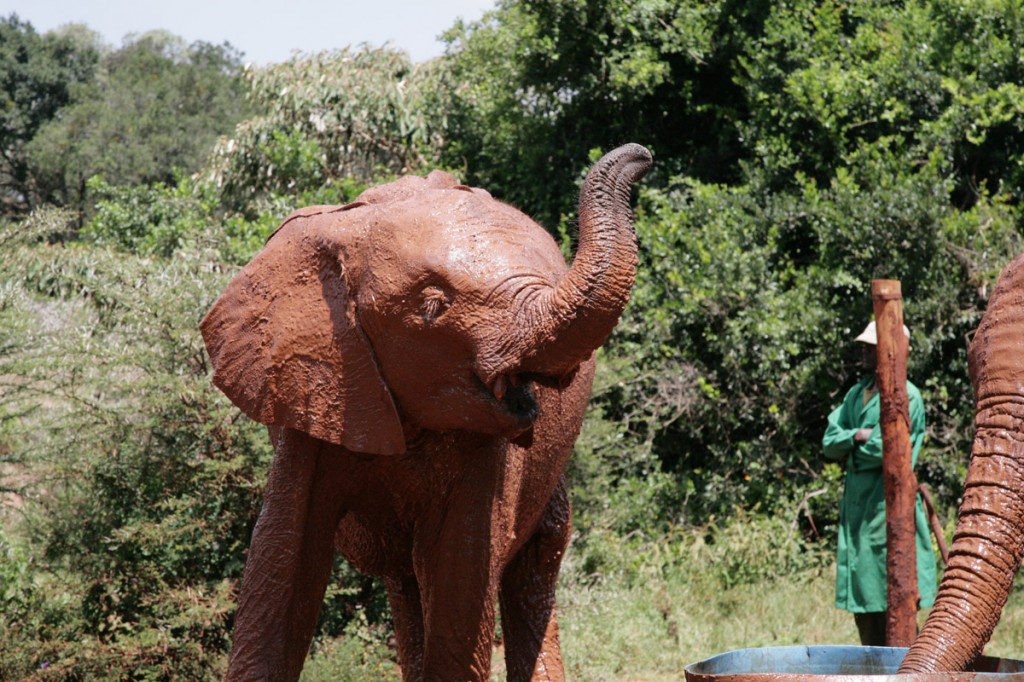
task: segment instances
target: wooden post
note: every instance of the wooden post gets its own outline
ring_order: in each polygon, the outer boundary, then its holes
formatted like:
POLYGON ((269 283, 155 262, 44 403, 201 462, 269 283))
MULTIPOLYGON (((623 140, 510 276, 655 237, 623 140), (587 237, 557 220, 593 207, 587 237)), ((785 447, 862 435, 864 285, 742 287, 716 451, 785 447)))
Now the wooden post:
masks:
POLYGON ((881 404, 880 422, 883 442, 883 479, 886 508, 888 593, 887 645, 897 647, 909 647, 916 635, 916 618, 918 598, 916 561, 915 514, 917 483, 912 467, 912 452, 910 439, 909 400, 906 388, 908 341, 903 332, 902 296, 900 282, 893 280, 872 280, 872 297, 876 323, 878 360, 876 375, 881 404))

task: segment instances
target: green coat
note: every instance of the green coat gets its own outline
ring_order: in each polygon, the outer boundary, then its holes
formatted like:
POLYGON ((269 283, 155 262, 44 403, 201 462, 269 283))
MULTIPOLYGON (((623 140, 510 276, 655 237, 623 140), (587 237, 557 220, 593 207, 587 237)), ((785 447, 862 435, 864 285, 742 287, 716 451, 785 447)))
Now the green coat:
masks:
MULTIPOLYGON (((825 456, 833 461, 849 455, 846 465, 845 488, 841 504, 837 559, 836 606, 853 613, 880 612, 887 610, 885 501, 882 474, 882 439, 879 424, 881 402, 877 393, 864 406, 862 393, 875 379, 868 375, 848 392, 842 404, 830 414, 823 442, 825 456), (870 440, 858 446, 854 444, 854 433, 861 428, 873 428, 870 440)), ((936 591, 936 565, 921 497, 917 495, 916 507, 916 546, 920 608, 933 606, 936 591)), ((925 433, 925 411, 919 390, 908 381, 912 461, 915 466, 925 433)))

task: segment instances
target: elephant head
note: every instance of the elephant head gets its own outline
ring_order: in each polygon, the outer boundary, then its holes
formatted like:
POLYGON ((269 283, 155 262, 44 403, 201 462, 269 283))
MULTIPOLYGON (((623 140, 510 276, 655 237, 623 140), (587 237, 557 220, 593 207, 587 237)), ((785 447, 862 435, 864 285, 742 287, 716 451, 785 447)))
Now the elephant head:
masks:
POLYGON ((969 349, 969 366, 976 399, 975 433, 972 454, 954 540, 934 608, 899 672, 930 672, 963 670, 981 651, 996 626, 1024 554, 1024 254, 1004 269, 969 349))
POLYGON ((451 175, 436 171, 425 178, 409 177, 365 191, 353 204, 313 207, 294 212, 270 238, 264 249, 235 277, 200 326, 214 367, 214 383, 251 418, 268 425, 287 426, 356 452, 391 455, 404 453, 410 429, 467 430, 513 438, 527 432, 538 414, 531 384, 563 381, 606 339, 625 305, 634 279, 637 248, 629 210, 630 185, 645 174, 651 163, 650 152, 638 145, 625 145, 603 157, 586 177, 579 201, 579 247, 572 267, 568 269, 554 240, 525 214, 492 198, 487 192, 459 185, 451 175))

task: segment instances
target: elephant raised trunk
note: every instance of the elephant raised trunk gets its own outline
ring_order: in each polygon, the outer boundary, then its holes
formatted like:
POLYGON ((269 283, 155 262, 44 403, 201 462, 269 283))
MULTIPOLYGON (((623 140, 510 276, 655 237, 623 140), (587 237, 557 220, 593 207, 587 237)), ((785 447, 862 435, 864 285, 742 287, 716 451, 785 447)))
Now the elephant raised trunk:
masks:
POLYGON ((572 267, 554 289, 546 290, 530 302, 529 318, 542 321, 533 331, 535 340, 529 344, 535 350, 522 362, 525 371, 558 376, 577 366, 602 344, 614 327, 627 302, 634 279, 637 260, 637 242, 631 219, 630 202, 631 185, 646 174, 652 163, 651 152, 638 144, 627 144, 603 156, 586 176, 579 198, 579 244, 572 267))
POLYGON ((908 654, 899 672, 931 672, 963 670, 981 651, 996 626, 1024 554, 1024 374, 1024 307, 1021 303, 1021 292, 1024 288, 1024 257, 1018 257, 1003 273, 971 345, 969 360, 976 399, 975 435, 971 461, 950 556, 932 613, 908 654))

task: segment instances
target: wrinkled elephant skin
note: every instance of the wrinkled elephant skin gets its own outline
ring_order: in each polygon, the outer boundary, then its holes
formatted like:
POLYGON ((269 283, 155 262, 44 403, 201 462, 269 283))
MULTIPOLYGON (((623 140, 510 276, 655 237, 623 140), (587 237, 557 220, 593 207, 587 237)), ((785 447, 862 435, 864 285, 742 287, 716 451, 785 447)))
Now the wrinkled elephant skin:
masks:
POLYGON ((520 212, 440 171, 371 188, 350 205, 310 207, 291 215, 220 296, 200 326, 214 367, 214 382, 247 416, 268 425, 276 452, 242 580, 228 672, 229 680, 298 680, 337 550, 363 572, 384 577, 393 613, 400 664, 404 680, 489 680, 497 601, 500 605, 509 680, 563 680, 555 607, 555 582, 570 530, 570 514, 563 474, 582 421, 594 373, 594 353, 617 323, 633 283, 638 252, 629 209, 630 188, 651 166, 649 151, 629 144, 604 156, 589 173, 580 194, 580 244, 571 269, 546 231, 520 212))
POLYGON ((980 653, 996 626, 1024 554, 1024 254, 1005 268, 971 344, 969 355, 970 371, 976 399, 975 438, 958 521, 946 568, 932 612, 899 672, 932 672, 961 670, 980 653))

